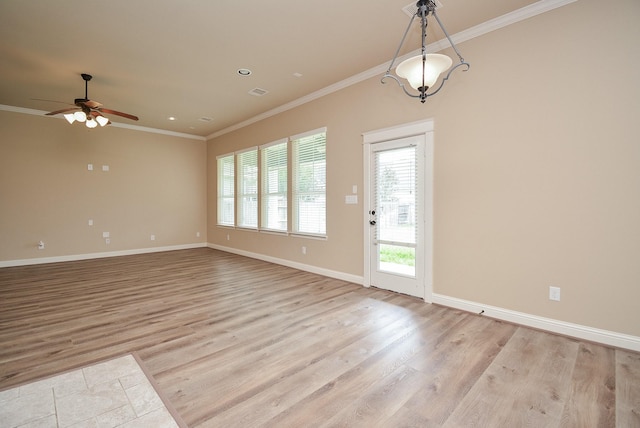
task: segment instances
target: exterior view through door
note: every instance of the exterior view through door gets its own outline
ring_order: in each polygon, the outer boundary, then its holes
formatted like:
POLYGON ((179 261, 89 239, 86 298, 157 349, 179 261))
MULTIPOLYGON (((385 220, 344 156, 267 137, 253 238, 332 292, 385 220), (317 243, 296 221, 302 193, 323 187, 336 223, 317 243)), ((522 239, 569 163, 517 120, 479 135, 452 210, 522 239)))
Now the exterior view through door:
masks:
MULTIPOLYGON (((365 134, 365 163, 367 196, 365 200, 366 207, 365 220, 365 284, 430 300, 431 293, 431 179, 431 166, 427 175, 427 157, 431 160, 432 154, 430 140, 432 135, 424 131, 407 137, 403 127, 365 134)), ((414 125, 407 125, 409 132, 415 132, 414 125)))

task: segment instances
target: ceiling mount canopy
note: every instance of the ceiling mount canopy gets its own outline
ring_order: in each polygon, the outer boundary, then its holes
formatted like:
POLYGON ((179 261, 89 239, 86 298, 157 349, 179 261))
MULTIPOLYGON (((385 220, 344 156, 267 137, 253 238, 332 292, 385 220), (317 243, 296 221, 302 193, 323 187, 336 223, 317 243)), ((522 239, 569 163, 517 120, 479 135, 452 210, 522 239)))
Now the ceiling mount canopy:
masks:
POLYGON ((462 57, 436 13, 436 6, 434 0, 418 0, 416 4, 417 10, 412 17, 393 58, 381 81, 385 84, 385 79, 390 78, 396 81, 407 95, 414 98, 419 98, 423 104, 427 97, 434 95, 439 92, 454 70, 460 67, 466 67, 463 71, 467 71, 471 66, 462 57), (451 69, 453 62, 450 57, 440 54, 426 54, 426 34, 429 16, 433 17, 443 32, 460 61, 451 69), (396 75, 391 73, 409 31, 416 17, 420 20, 422 36, 421 53, 402 62, 396 68, 396 75), (409 91, 401 79, 406 79, 411 87, 419 93, 409 91), (447 74, 440 80, 440 84, 433 90, 429 92, 436 84, 441 74, 449 70, 447 74))

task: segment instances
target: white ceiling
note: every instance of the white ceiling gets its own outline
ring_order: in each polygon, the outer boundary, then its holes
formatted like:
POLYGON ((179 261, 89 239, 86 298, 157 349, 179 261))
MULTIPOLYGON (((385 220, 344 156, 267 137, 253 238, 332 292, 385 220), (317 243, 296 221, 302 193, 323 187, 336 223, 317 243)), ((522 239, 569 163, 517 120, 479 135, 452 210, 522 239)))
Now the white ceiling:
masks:
MULTIPOLYGON (((410 19, 402 10, 411 0, 323 0, 314 2, 297 0, 101 0, 0 0, 0 104, 44 111, 58 110, 85 94, 81 73, 93 74, 87 95, 107 108, 140 116, 138 123, 112 116, 112 121, 202 136, 214 134, 390 61, 410 19), (268 90, 261 98, 247 93, 255 88, 268 90), (249 68, 253 73, 247 77, 237 76, 238 68, 249 68), (200 118, 212 118, 207 123, 200 118)), ((537 2, 533 0, 441 0, 442 6, 437 12, 451 35, 537 2)), ((419 31, 415 28, 403 53, 419 48, 419 31)), ((443 35, 429 32, 429 43, 441 39, 443 35)), ((471 64, 475 59, 464 57, 471 64)))

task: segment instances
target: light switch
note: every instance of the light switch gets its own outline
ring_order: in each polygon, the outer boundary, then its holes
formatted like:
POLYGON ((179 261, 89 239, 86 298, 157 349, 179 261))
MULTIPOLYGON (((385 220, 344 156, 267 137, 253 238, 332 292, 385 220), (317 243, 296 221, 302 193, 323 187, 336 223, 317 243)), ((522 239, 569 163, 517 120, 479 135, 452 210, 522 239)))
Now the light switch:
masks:
POLYGON ((87 166, 87 170, 89 171, 93 171, 93 164, 89 163, 87 166))
POLYGON ((357 195, 346 195, 345 198, 345 203, 348 204, 356 204, 358 203, 358 199, 357 195))
POLYGON ((107 172, 109 171, 109 165, 102 165, 102 171, 107 172))

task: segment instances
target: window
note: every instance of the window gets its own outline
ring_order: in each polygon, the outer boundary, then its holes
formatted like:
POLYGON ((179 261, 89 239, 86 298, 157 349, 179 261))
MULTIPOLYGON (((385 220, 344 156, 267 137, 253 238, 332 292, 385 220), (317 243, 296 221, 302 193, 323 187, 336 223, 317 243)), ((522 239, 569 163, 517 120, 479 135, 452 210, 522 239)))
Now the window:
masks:
POLYGON ((292 166, 293 170, 292 179, 292 205, 293 219, 292 230, 295 233, 321 235, 326 235, 326 129, 317 130, 292 137, 292 166))
POLYGON ((243 152, 238 153, 238 227, 257 228, 258 224, 258 176, 257 149, 254 148, 243 152))
POLYGON ((218 177, 218 225, 278 232, 290 232, 296 234, 326 237, 326 127, 315 130, 234 153, 217 157, 218 177))
POLYGON ((235 185, 234 154, 220 156, 217 158, 218 190, 217 217, 217 224, 227 226, 234 226, 235 185))
POLYGON ((260 148, 261 152, 261 229, 280 231, 287 231, 287 187, 288 179, 287 156, 287 139, 283 139, 270 144, 265 145, 260 148))

